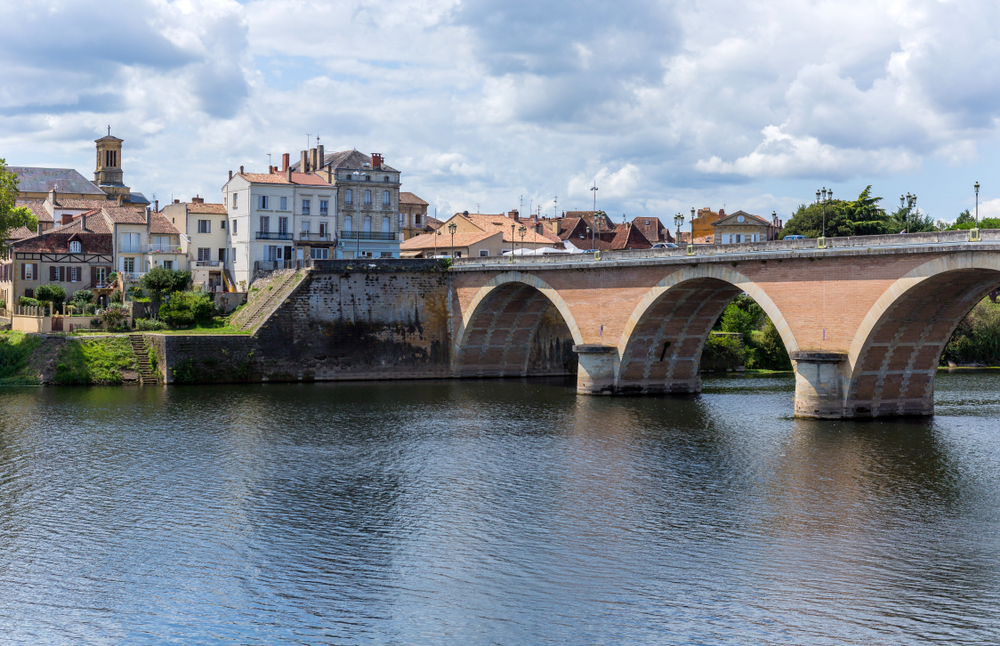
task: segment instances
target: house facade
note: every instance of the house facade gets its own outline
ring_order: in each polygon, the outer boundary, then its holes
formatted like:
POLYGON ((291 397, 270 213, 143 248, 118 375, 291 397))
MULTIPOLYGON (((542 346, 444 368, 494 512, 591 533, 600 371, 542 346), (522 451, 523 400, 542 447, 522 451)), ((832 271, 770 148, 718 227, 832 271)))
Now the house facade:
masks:
POLYGON ((227 267, 233 252, 228 234, 228 214, 223 203, 207 203, 198 195, 188 202, 177 200, 163 208, 160 214, 179 230, 181 246, 186 255, 187 264, 192 274, 192 282, 195 287, 201 287, 210 291, 235 291, 231 272, 227 275, 227 267))
POLYGON ((427 233, 433 230, 428 224, 427 215, 428 202, 410 192, 399 192, 399 227, 404 241, 413 237, 427 233))
POLYGON ((722 216, 713 224, 714 232, 714 239, 716 244, 732 244, 767 241, 776 239, 780 229, 777 225, 777 220, 773 223, 759 216, 747 213, 741 210, 734 213, 722 216))

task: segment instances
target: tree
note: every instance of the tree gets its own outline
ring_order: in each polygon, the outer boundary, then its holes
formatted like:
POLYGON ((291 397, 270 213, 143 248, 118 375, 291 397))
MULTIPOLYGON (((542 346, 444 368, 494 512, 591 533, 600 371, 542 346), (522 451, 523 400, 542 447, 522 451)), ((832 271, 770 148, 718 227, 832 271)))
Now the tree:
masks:
POLYGON ((35 298, 40 301, 51 302, 56 306, 66 300, 66 292, 64 288, 57 284, 47 284, 39 287, 36 291, 35 298))
POLYGON ((5 159, 0 159, 0 245, 5 245, 11 231, 22 226, 33 226, 37 228, 37 220, 28 209, 16 206, 16 200, 19 192, 18 187, 19 180, 15 173, 7 170, 5 159))
POLYGON ((960 213, 956 220, 954 224, 958 225, 966 223, 975 223, 975 219, 969 209, 967 209, 960 213))
MULTIPOLYGON (((182 292, 187 289, 191 282, 191 272, 167 269, 163 267, 154 267, 142 277, 140 284, 151 296, 155 305, 159 305, 163 294, 167 293, 182 292)), ((160 308, 154 307, 154 311, 160 308)))
POLYGON ((73 301, 77 301, 88 304, 92 302, 94 297, 93 292, 88 289, 80 289, 73 294, 73 301))
POLYGON ((215 313, 215 309, 208 295, 200 292, 174 292, 170 297, 169 301, 161 306, 159 310, 160 319, 174 328, 191 326, 196 323, 205 323, 210 322, 215 313))
POLYGON ((868 185, 859 195, 857 199, 852 201, 836 200, 827 200, 807 205, 801 205, 782 231, 782 237, 793 234, 804 235, 808 237, 820 237, 824 232, 823 222, 825 213, 825 236, 836 237, 885 234, 893 232, 892 217, 878 205, 882 198, 872 196, 872 186, 868 185))

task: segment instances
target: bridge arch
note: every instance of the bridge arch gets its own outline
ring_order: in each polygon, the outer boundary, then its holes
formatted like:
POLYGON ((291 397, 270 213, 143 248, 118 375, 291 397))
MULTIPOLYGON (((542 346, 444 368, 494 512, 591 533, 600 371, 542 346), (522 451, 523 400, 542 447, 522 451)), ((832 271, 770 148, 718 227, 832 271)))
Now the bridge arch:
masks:
POLYGON ((498 274, 482 286, 464 309, 460 328, 455 336, 453 372, 458 376, 473 376, 492 377, 567 374, 576 368, 572 345, 583 343, 583 338, 568 305, 555 289, 535 275, 526 272, 512 271, 498 274))
POLYGON ((869 310, 853 339, 848 354, 846 369, 849 374, 844 416, 855 417, 933 413, 933 383, 943 350, 957 327, 979 301, 1000 284, 1000 254, 968 252, 943 256, 913 269, 888 288, 869 310))
POLYGON ((790 326, 773 301, 761 287, 735 269, 718 264, 700 264, 673 272, 658 283, 640 300, 626 324, 619 340, 615 390, 622 393, 695 392, 700 390, 700 360, 705 343, 712 328, 728 304, 741 292, 745 292, 758 303, 775 325, 789 353, 799 348, 790 326))

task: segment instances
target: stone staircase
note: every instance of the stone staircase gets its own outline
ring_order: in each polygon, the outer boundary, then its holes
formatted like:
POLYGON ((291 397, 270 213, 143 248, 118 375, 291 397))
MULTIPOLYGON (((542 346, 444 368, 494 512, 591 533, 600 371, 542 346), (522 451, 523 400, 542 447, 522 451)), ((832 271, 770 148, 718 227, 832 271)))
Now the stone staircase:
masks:
POLYGON ((149 362, 148 349, 143 334, 129 334, 128 336, 131 347, 136 360, 136 367, 139 377, 140 384, 145 385, 158 384, 158 377, 149 362))
POLYGON ((307 272, 303 270, 278 270, 267 277, 254 282, 253 286, 258 291, 252 291, 246 305, 233 315, 230 321, 230 325, 242 331, 253 331, 266 321, 270 316, 305 277, 307 272))

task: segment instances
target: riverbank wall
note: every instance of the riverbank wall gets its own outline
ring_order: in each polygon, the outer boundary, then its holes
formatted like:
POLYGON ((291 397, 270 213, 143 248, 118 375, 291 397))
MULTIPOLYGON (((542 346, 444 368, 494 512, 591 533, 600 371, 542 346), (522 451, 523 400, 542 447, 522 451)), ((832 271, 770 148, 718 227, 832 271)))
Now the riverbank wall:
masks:
POLYGON ((162 381, 167 384, 436 378, 451 377, 451 288, 449 275, 439 261, 320 261, 251 335, 201 335, 145 334, 162 381))

